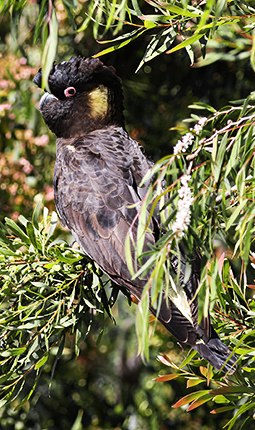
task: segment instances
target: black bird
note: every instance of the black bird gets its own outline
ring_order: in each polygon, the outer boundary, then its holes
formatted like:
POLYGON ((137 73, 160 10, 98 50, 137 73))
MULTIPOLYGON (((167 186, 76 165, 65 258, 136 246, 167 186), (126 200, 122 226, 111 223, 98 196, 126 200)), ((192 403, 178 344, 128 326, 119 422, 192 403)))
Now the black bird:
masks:
MULTIPOLYGON (((128 135, 124 126, 122 84, 113 67, 107 67, 98 59, 73 57, 68 61, 53 66, 48 79, 48 85, 51 93, 45 92, 40 102, 40 110, 47 125, 57 137, 56 161, 54 173, 54 189, 56 206, 62 225, 68 227, 83 250, 118 284, 125 287, 140 301, 147 279, 132 279, 126 262, 125 249, 125 239, 133 222, 132 233, 136 237, 138 222, 134 221, 150 184, 139 185, 145 174, 153 165, 144 154, 139 144, 128 135)), ((179 279, 188 308, 188 312, 183 312, 170 300, 163 299, 158 314, 152 306, 151 311, 158 319, 179 341, 189 344, 217 369, 232 373, 236 368, 236 356, 229 357, 231 352, 221 341, 211 325, 209 318, 204 318, 198 325, 198 304, 195 295, 199 284, 200 268, 199 256, 195 256, 191 263, 191 275, 184 285, 185 259, 183 255, 180 262, 176 257, 171 259, 172 270, 177 272, 180 264, 181 272, 179 279)), ((146 236, 144 251, 149 250, 159 236, 157 213, 150 223, 146 236)), ((34 83, 40 87, 42 83, 41 69, 34 78, 34 83)))

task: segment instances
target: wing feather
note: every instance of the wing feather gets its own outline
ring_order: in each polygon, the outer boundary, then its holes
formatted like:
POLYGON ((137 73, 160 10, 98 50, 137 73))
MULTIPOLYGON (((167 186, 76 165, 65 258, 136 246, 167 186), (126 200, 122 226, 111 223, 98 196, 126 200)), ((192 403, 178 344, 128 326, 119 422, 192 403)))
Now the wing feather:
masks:
MULTIPOLYGON (((125 247, 125 241, 131 227, 134 238, 136 240, 138 225, 138 216, 142 204, 142 200, 148 189, 149 184, 139 187, 140 182, 145 174, 152 165, 142 153, 137 143, 130 138, 122 128, 114 127, 109 127, 77 138, 67 143, 58 138, 57 147, 57 158, 54 175, 54 184, 56 205, 62 224, 68 226, 77 241, 89 256, 116 282, 125 287, 140 300, 147 279, 130 280, 130 273, 126 262, 125 247)), ((200 270, 199 258, 195 253, 194 260, 190 262, 191 266, 190 275, 185 276, 188 265, 184 257, 185 252, 181 250, 181 260, 177 257, 171 260, 173 274, 184 288, 191 317, 189 318, 170 300, 162 299, 159 312, 151 306, 150 310, 179 341, 188 343, 196 349, 210 361, 220 368, 228 351, 227 347, 223 346, 211 326, 209 317, 204 319, 198 326, 198 304, 196 296, 200 270), (223 348, 221 352, 222 357, 215 354, 217 349, 223 348)), ((144 252, 148 250, 155 244, 155 236, 152 232, 158 221, 150 222, 145 238, 144 252)))

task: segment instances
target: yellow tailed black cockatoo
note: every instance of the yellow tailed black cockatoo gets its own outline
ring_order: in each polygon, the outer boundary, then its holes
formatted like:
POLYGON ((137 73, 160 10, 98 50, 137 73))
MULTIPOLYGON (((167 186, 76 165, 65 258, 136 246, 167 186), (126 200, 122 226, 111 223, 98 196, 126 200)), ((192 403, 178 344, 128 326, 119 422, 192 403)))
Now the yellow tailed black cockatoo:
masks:
MULTIPOLYGON (((126 262, 125 241, 132 222, 132 231, 135 238, 138 224, 137 220, 133 222, 141 207, 141 202, 147 191, 150 184, 139 185, 144 176, 153 165, 145 156, 138 143, 127 134, 124 127, 123 104, 123 95, 121 81, 116 75, 113 67, 107 67, 98 59, 73 57, 69 60, 53 66, 48 79, 48 85, 51 93, 45 92, 40 101, 40 110, 48 127, 57 137, 56 161, 54 173, 54 189, 56 206, 62 225, 68 227, 76 240, 85 252, 89 256, 118 284, 126 288, 139 300, 147 279, 132 279, 126 262)), ((198 304, 195 295, 199 283, 200 269, 199 257, 195 255, 191 263, 191 273, 187 282, 182 282, 182 287, 189 309, 183 312, 170 300, 163 299, 158 313, 152 306, 150 310, 167 329, 180 341, 188 344, 217 369, 233 372, 235 368, 236 356, 229 358, 230 350, 221 341, 210 323, 210 318, 204 318, 198 325, 198 304)), ((159 236, 158 216, 155 212, 155 218, 150 223, 146 236, 144 251, 149 250, 159 236)), ((177 257, 171 257, 172 269, 177 272, 181 266, 180 283, 185 277, 185 257, 181 256, 181 262, 177 262, 177 257)), ((34 78, 34 83, 40 87, 42 82, 42 75, 40 70, 34 78)))

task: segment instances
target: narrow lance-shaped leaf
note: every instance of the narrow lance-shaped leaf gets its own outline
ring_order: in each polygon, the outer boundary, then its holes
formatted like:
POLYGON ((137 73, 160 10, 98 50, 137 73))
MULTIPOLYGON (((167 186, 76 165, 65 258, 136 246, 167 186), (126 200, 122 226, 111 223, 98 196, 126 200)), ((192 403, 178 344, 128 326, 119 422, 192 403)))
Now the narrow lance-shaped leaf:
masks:
POLYGON ((95 55, 94 54, 94 58, 96 58, 102 55, 104 55, 108 53, 112 52, 125 46, 129 43, 143 34, 147 29, 142 30, 141 32, 140 28, 138 32, 136 29, 136 34, 128 39, 128 40, 123 41, 123 42, 109 48, 102 51, 95 55))
POLYGON ((177 35, 177 33, 170 26, 170 28, 166 30, 162 30, 159 34, 153 37, 151 41, 147 47, 144 55, 137 69, 136 68, 136 72, 141 68, 144 63, 149 61, 156 57, 157 56, 167 51, 175 39, 177 35), (165 37, 165 40, 160 47, 157 48, 157 46, 163 37, 165 37))
POLYGON ((162 375, 156 378, 155 377, 155 381, 159 382, 163 382, 172 380, 182 376, 184 375, 180 373, 178 374, 172 374, 162 375))
POLYGON ((133 241, 132 236, 132 232, 128 233, 125 240, 125 253, 127 264, 129 270, 131 275, 134 276, 135 274, 134 268, 133 265, 133 259, 131 249, 131 242, 133 241))
POLYGON ((53 7, 51 19, 49 23, 49 34, 44 47, 42 57, 42 89, 46 88, 48 92, 49 91, 48 82, 48 78, 52 65, 54 61, 57 49, 58 31, 58 23, 56 15, 56 11, 53 7))
POLYGON ((170 50, 165 53, 170 54, 179 50, 180 50, 185 47, 192 44, 198 40, 202 37, 204 33, 200 34, 196 34, 187 39, 180 43, 170 50))
POLYGON ((43 202, 39 201, 33 213, 32 220, 32 222, 34 226, 38 231, 39 229, 39 216, 41 204, 43 202))
POLYGON ((247 201, 246 199, 242 201, 242 203, 237 206, 232 214, 229 219, 226 225, 226 231, 233 225, 243 208, 247 205, 247 201))
POLYGON ((91 1, 88 10, 87 15, 87 17, 84 21, 81 26, 77 31, 78 33, 84 31, 85 31, 89 24, 91 20, 93 14, 98 4, 96 1, 92 0, 91 1))
POLYGON ((137 237, 137 252, 138 260, 141 255, 143 251, 145 239, 146 229, 146 219, 147 211, 146 204, 142 204, 138 220, 137 237))
POLYGON ((26 229, 30 240, 35 249, 38 249, 38 247, 35 231, 34 227, 31 222, 28 222, 26 229))
POLYGON ((142 355, 147 361, 149 357, 148 342, 148 321, 149 299, 149 294, 147 293, 148 294, 143 294, 143 298, 142 299, 139 303, 138 305, 138 309, 136 317, 136 326, 138 338, 138 353, 142 355))
POLYGON ((30 245, 30 240, 29 238, 19 226, 12 220, 8 218, 5 218, 6 224, 11 230, 14 234, 15 235, 21 239, 24 242, 29 245, 30 245))
POLYGON ((38 38, 39 32, 41 28, 42 23, 45 12, 45 8, 46 0, 42 0, 42 1, 41 5, 40 10, 36 24, 34 32, 33 41, 34 46, 38 38))
POLYGON ((205 395, 208 395, 210 392, 210 390, 202 390, 197 392, 191 393, 185 396, 174 404, 172 407, 178 407, 183 406, 192 402, 192 401, 197 399, 205 395))
POLYGON ((53 211, 51 217, 50 223, 50 227, 46 238, 46 242, 44 243, 47 243, 52 236, 56 228, 58 219, 57 214, 55 211, 53 211))
POLYGON ((203 12, 198 9, 192 8, 194 10, 196 10, 196 12, 191 12, 190 10, 191 8, 189 7, 191 6, 187 5, 188 7, 184 9, 178 6, 169 4, 169 3, 160 1, 160 6, 167 10, 168 10, 173 13, 177 16, 184 16, 190 18, 199 18, 203 12))
POLYGON ((209 0, 206 2, 205 9, 206 10, 204 10, 198 25, 196 32, 199 32, 202 28, 207 20, 211 11, 211 10, 215 4, 215 1, 213 0, 209 0))
POLYGON ((187 410, 190 411, 198 407, 207 402, 213 398, 213 396, 209 394, 208 394, 206 395, 205 395, 196 400, 193 401, 187 410))
POLYGON ((231 430, 237 419, 237 418, 245 412, 251 409, 254 409, 255 405, 255 403, 253 402, 246 402, 246 403, 242 405, 234 416, 224 427, 224 428, 228 426, 228 430, 231 430))
POLYGON ((219 180, 221 174, 222 166, 224 161, 224 157, 227 143, 228 141, 228 133, 226 132, 223 137, 221 141, 220 145, 217 151, 214 168, 214 174, 215 182, 217 183, 219 180))

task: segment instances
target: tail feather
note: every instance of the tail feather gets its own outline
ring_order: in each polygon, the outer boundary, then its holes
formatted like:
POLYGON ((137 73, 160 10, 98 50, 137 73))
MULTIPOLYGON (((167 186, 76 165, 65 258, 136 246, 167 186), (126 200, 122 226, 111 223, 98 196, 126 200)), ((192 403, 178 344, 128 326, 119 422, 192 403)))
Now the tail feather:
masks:
POLYGON ((214 330, 213 337, 206 343, 202 341, 191 346, 205 359, 215 368, 231 374, 234 373, 237 368, 236 361, 237 363, 237 357, 233 354, 230 358, 231 352, 228 348, 220 339, 214 330))
POLYGON ((170 302, 168 308, 165 301, 163 300, 160 311, 160 316, 157 315, 155 309, 150 308, 151 311, 166 328, 171 333, 175 336, 176 339, 189 345, 193 348, 216 369, 231 374, 237 369, 237 358, 221 340, 211 324, 209 318, 203 321, 204 325, 197 325, 196 323, 192 323, 187 319, 184 316, 174 304, 170 302), (164 320, 168 317, 168 321, 164 320))

